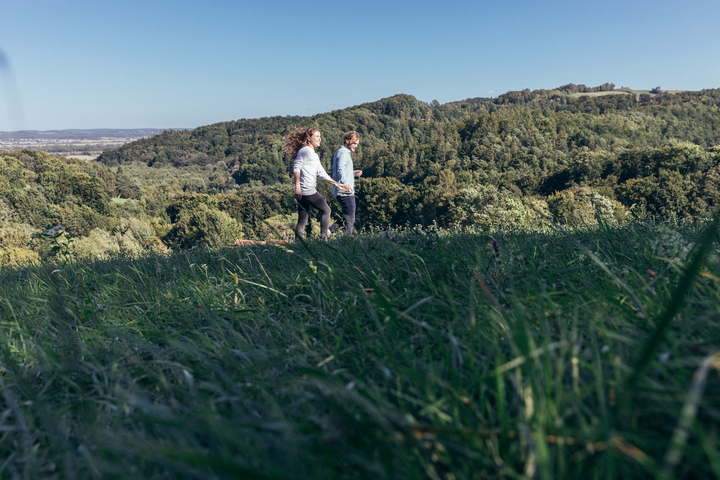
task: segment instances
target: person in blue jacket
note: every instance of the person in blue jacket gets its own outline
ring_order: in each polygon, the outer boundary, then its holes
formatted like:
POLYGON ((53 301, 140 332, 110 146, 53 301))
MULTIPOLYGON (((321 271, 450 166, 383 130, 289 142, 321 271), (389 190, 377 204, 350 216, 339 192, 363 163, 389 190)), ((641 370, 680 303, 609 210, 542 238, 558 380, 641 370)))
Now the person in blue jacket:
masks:
POLYGON ((329 229, 332 234, 344 224, 347 235, 353 235, 353 226, 355 221, 356 205, 354 193, 354 179, 362 175, 362 170, 353 170, 353 163, 351 154, 356 150, 359 144, 359 134, 355 131, 348 131, 344 138, 344 143, 337 151, 334 156, 333 161, 332 178, 340 184, 350 186, 349 190, 342 190, 334 186, 333 189, 333 194, 340 205, 342 209, 342 218, 334 223, 329 229))

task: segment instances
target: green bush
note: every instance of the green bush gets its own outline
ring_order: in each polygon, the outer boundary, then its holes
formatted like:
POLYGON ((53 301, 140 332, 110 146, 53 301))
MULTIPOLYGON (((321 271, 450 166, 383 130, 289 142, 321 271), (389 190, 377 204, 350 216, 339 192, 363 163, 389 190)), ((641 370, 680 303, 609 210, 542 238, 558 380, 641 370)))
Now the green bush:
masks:
POLYGON ((155 230, 152 225, 133 217, 128 218, 121 218, 117 230, 118 235, 121 237, 125 237, 132 238, 139 246, 144 247, 149 245, 152 238, 155 237, 155 230))
POLYGON ((182 216, 166 237, 167 241, 182 248, 188 248, 201 245, 213 248, 231 245, 237 239, 242 238, 242 229, 240 224, 227 213, 209 207, 205 204, 200 204, 192 213, 182 216))
MULTIPOLYGON (((356 195, 358 206, 358 211, 357 215, 359 222, 363 225, 378 225, 385 226, 389 225, 397 213, 398 194, 402 188, 402 184, 396 178, 361 178, 356 181, 356 195)), ((339 208, 333 198, 331 207, 339 208)), ((326 199, 331 197, 325 196, 326 199)))
POLYGON ((483 228, 499 227, 503 228, 520 227, 530 227, 537 214, 525 206, 521 200, 506 189, 499 189, 493 185, 464 188, 450 198, 446 220, 450 224, 473 225, 483 228))
POLYGON ((183 215, 190 215, 203 204, 205 206, 216 207, 216 200, 212 197, 206 194, 190 193, 177 194, 166 210, 171 220, 175 224, 183 215))
POLYGON ((548 207, 556 223, 574 226, 598 224, 598 219, 609 221, 616 221, 616 208, 621 215, 623 210, 618 208, 618 203, 586 187, 573 187, 551 195, 547 200, 548 207))
POLYGON ((13 209, 6 204, 3 200, 0 200, 0 222, 10 222, 16 215, 13 209))
MULTIPOLYGON (((297 224, 297 213, 293 214, 277 215, 269 218, 262 222, 256 231, 259 238, 263 240, 276 239, 282 240, 293 239, 295 234, 295 228, 297 224)), ((318 221, 313 221, 311 234, 310 238, 314 238, 320 234, 320 225, 318 221)))
POLYGON ((79 258, 98 257, 103 257, 109 254, 118 253, 120 249, 117 238, 104 230, 95 228, 91 231, 88 236, 77 239, 73 242, 73 252, 75 256, 79 258))
POLYGON ((0 267, 25 265, 30 264, 38 264, 40 261, 40 255, 36 252, 27 248, 11 247, 7 249, 0 247, 0 267))
POLYGON ((90 207, 84 205, 80 206, 67 202, 59 209, 58 216, 58 223, 66 228, 68 234, 74 237, 88 236, 92 229, 106 227, 103 217, 90 207))
POLYGON ((34 230, 30 225, 24 224, 20 224, 18 225, 13 225, 0 228, 0 249, 17 248, 25 248, 30 246, 32 237, 34 230))

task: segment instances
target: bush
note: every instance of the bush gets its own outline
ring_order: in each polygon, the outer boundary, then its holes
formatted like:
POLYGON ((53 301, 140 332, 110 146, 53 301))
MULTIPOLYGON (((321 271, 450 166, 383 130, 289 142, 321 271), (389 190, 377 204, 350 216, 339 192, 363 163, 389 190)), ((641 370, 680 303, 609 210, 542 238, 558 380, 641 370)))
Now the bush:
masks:
POLYGON ((40 255, 32 249, 32 238, 33 228, 29 225, 25 224, 17 225, 0 228, 0 266, 14 266, 28 264, 34 264, 40 262, 40 255))
POLYGON ((485 228, 499 227, 503 228, 520 227, 530 227, 533 223, 533 218, 539 216, 523 204, 521 200, 506 189, 499 189, 492 185, 462 189, 450 199, 446 221, 451 224, 474 225, 485 228))
POLYGON ((13 266, 17 266, 29 264, 38 264, 40 261, 40 255, 36 252, 27 248, 11 247, 9 248, 0 248, 0 267, 13 266))
MULTIPOLYGON (((262 222, 256 231, 260 239, 265 240, 274 239, 285 240, 294 238, 298 215, 296 214, 278 215, 269 218, 262 222)), ((318 221, 313 221, 311 234, 310 238, 314 238, 320 234, 320 225, 318 221)))
MULTIPOLYGON (((397 214, 397 208, 398 192, 402 190, 402 185, 396 178, 361 178, 356 181, 356 195, 358 207, 358 222, 362 225, 370 225, 375 224, 384 226, 390 224, 392 220, 397 214)), ((325 198, 332 198, 331 196, 325 196, 325 198)), ((334 203, 337 209, 337 205, 333 198, 334 203)))
POLYGON ((165 239, 183 248, 189 248, 193 246, 202 245, 213 248, 232 245, 236 239, 242 238, 242 229, 240 224, 226 213, 210 207, 201 203, 190 215, 182 216, 165 239))
POLYGON ((80 206, 67 202, 59 210, 58 219, 58 223, 65 227, 69 235, 76 237, 88 236, 91 230, 105 226, 104 218, 94 210, 87 206, 80 206))
POLYGON ((155 237, 155 230, 152 225, 133 217, 128 218, 121 218, 118 227, 117 232, 120 237, 125 237, 132 238, 139 246, 144 247, 149 245, 153 237, 155 237))
POLYGON ((616 209, 624 216, 622 210, 618 208, 618 203, 585 187, 574 187, 554 194, 547 198, 548 207, 556 223, 574 226, 587 225, 593 225, 598 223, 598 218, 610 221, 615 220, 616 209))
POLYGON ((74 248, 73 252, 76 257, 81 258, 104 256, 111 254, 118 253, 120 249, 117 238, 104 230, 96 228, 92 230, 88 236, 77 239, 73 243, 74 248))
POLYGON ((0 200, 0 222, 10 222, 15 217, 15 213, 13 209, 6 204, 3 200, 0 200))
POLYGON ((23 224, 19 225, 7 226, 0 229, 0 248, 6 249, 13 248, 24 248, 30 246, 33 230, 30 225, 23 224))
POLYGON ((216 203, 215 199, 206 194, 188 193, 184 193, 176 196, 166 210, 172 222, 175 223, 184 215, 190 215, 201 206, 206 206, 215 207, 216 203))

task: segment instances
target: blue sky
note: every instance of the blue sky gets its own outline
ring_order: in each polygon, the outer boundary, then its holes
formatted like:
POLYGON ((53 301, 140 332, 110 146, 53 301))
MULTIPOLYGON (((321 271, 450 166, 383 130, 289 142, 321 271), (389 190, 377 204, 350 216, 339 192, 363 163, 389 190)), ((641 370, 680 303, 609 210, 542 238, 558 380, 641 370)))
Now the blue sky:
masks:
POLYGON ((0 131, 84 128, 191 128, 223 121, 279 115, 310 115, 369 102, 400 93, 413 95, 420 100, 446 102, 522 89, 553 88, 570 82, 595 86, 608 82, 637 89, 661 88, 695 90, 720 87, 720 3, 716 0, 611 0, 603 2, 578 0, 432 1, 371 0, 363 2, 263 0, 173 0, 1 0, 0 5, 0 131))

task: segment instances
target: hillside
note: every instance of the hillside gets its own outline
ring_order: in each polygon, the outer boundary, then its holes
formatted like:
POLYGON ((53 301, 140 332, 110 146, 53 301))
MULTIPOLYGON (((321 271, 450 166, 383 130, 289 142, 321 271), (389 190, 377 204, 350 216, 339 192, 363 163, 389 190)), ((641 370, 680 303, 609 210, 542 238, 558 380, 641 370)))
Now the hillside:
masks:
MULTIPOLYGON (((628 207, 634 203, 650 204, 653 208, 668 208, 680 216, 696 215, 700 206, 715 199, 698 192, 698 207, 691 207, 695 199, 659 200, 665 194, 653 194, 653 185, 639 193, 628 181, 654 177, 646 182, 657 182, 671 170, 659 163, 654 149, 665 149, 684 159, 698 155, 716 157, 713 148, 720 143, 719 90, 651 94, 625 88, 615 91, 613 83, 597 87, 569 84, 557 89, 509 92, 494 99, 476 98, 443 104, 426 104, 406 94, 310 117, 277 117, 217 123, 190 131, 167 131, 104 153, 98 160, 108 166, 124 165, 202 169, 205 174, 192 173, 193 182, 181 184, 185 190, 209 193, 231 190, 241 192, 263 187, 287 186, 290 161, 280 150, 284 137, 297 126, 318 126, 325 140, 318 151, 327 169, 344 132, 357 129, 362 138, 354 161, 364 172, 365 180, 383 178, 386 182, 415 188, 415 203, 446 205, 437 195, 488 184, 524 196, 548 196, 574 187, 591 189, 628 207), (650 162, 641 171, 626 162, 650 162), (227 179, 221 186, 218 177, 227 179)), ((714 159, 704 159, 681 174, 696 186, 714 164, 714 159)), ((145 175, 141 169, 127 169, 130 175, 145 175)))
POLYGON ((449 166, 453 172, 488 172, 483 163, 491 164, 498 173, 521 169, 533 173, 555 171, 585 148, 590 151, 615 153, 620 149, 657 147, 671 140, 688 141, 705 148, 717 145, 720 141, 720 119, 713 113, 718 103, 718 91, 712 90, 665 95, 645 94, 630 89, 577 93, 578 86, 571 84, 554 90, 509 92, 494 99, 475 98, 441 105, 429 105, 408 95, 400 95, 378 101, 310 117, 275 117, 217 123, 190 131, 167 131, 105 153, 97 160, 109 166, 138 162, 151 166, 218 166, 227 171, 240 186, 256 181, 266 185, 285 182, 289 159, 284 157, 280 149, 284 135, 297 126, 317 125, 326 139, 319 152, 322 159, 329 159, 345 131, 355 129, 363 136, 356 160, 370 175, 396 178, 406 183, 424 178, 428 171, 410 171, 419 162, 449 166))
MULTIPOLYGON (((424 103, 406 94, 310 117, 277 117, 229 121, 189 130, 168 130, 103 153, 96 162, 77 162, 31 150, 4 151, 0 157, 0 229, 0 264, 14 264, 58 255, 33 236, 50 224, 65 226, 78 256, 103 255, 109 252, 139 252, 149 249, 184 249, 200 245, 225 246, 240 238, 255 240, 292 237, 297 207, 289 185, 290 159, 280 150, 285 136, 297 126, 318 126, 325 138, 318 151, 328 171, 332 155, 347 130, 357 130, 362 138, 353 162, 365 172, 357 182, 358 230, 384 229, 390 226, 473 226, 487 230, 547 228, 546 219, 569 226, 594 225, 599 221, 622 225, 631 217, 648 215, 700 220, 720 201, 720 90, 666 94, 589 96, 614 90, 612 84, 592 88, 570 84, 556 89, 509 92, 494 99, 474 98, 446 104, 424 103)), ((320 192, 331 200, 330 187, 321 181, 320 192)))
POLYGON ((0 453, 2 478, 255 479, 438 479, 529 478, 576 480, 595 478, 715 478, 718 474, 720 379, 717 373, 720 345, 720 257, 707 251, 715 236, 663 223, 637 221, 626 227, 576 231, 573 236, 533 232, 450 231, 419 228, 302 244, 183 251, 168 255, 127 256, 0 270, 2 438, 0 453))

